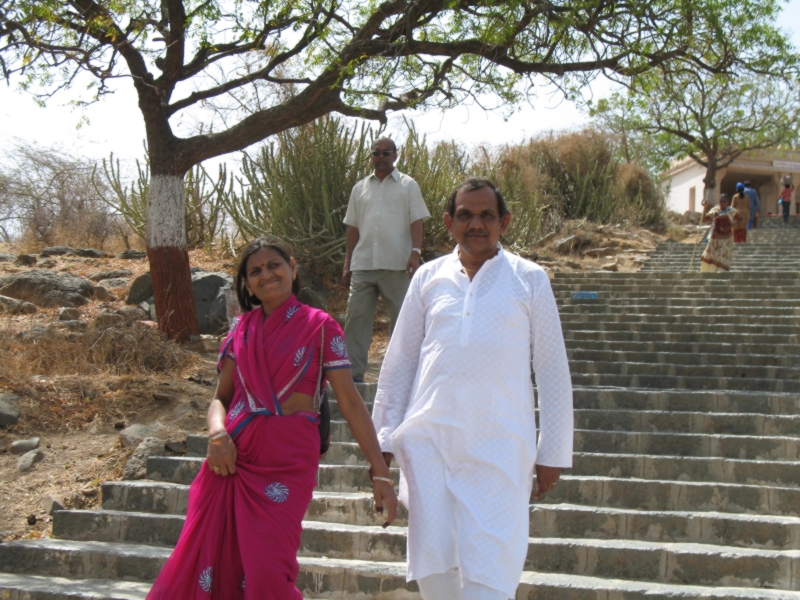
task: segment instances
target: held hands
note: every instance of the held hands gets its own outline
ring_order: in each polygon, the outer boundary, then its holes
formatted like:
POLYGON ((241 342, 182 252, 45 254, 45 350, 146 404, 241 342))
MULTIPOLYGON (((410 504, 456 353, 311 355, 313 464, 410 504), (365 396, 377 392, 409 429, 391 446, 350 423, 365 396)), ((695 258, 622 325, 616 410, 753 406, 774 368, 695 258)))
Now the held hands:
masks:
MULTIPOLYGON (((234 474, 236 470, 237 449, 230 436, 226 435, 213 440, 209 440, 207 455, 207 462, 212 471, 216 474, 222 476, 226 476, 234 474)), ((211 434, 211 438, 215 434, 211 434)))
POLYGON ((373 483, 373 488, 375 504, 377 514, 382 515, 385 506, 387 510, 386 519, 382 526, 386 528, 397 518, 398 512, 398 502, 393 483, 391 482, 390 473, 388 469, 393 456, 391 453, 383 453, 387 468, 383 470, 382 465, 379 471, 380 475, 376 475, 374 467, 370 467, 369 473, 373 483))
POLYGON ((537 484, 534 499, 538 499, 545 493, 553 489, 556 485, 559 479, 562 468, 552 467, 535 464, 536 474, 536 480, 537 484))

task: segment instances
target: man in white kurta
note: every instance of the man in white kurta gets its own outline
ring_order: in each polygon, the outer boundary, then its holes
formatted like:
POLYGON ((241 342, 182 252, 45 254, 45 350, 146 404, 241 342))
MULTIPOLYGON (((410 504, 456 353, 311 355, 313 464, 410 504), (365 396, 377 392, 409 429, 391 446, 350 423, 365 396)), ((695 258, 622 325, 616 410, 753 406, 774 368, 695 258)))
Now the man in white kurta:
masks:
MULTIPOLYGON (((571 378, 556 304, 546 273, 538 265, 503 250, 497 242, 500 232, 492 239, 479 240, 494 245, 495 254, 471 274, 460 243, 452 254, 423 265, 413 278, 381 369, 373 417, 383 452, 393 454, 401 469, 400 498, 409 510, 408 543, 408 580, 418 580, 424 600, 465 598, 487 600, 514 598, 528 549, 529 503, 535 465, 565 468, 571 467, 573 431, 571 378), (541 429, 537 443, 532 368, 536 377, 541 429)), ((479 215, 461 231, 462 237, 480 229, 479 215)), ((498 192, 498 211, 507 210, 498 192)), ((454 213, 459 201, 454 200, 447 208, 454 213)), ((458 231, 449 227, 459 242, 458 231)), ((462 195, 463 185, 453 195, 462 195)))

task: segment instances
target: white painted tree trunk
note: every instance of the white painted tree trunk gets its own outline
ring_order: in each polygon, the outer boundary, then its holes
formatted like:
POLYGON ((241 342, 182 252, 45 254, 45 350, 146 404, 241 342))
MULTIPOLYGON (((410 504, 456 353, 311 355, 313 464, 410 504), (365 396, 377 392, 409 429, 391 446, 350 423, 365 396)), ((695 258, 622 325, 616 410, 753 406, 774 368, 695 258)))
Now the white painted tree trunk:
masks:
POLYGON ((151 175, 147 197, 147 246, 152 249, 166 247, 187 249, 184 197, 184 183, 181 177, 167 175, 151 175))

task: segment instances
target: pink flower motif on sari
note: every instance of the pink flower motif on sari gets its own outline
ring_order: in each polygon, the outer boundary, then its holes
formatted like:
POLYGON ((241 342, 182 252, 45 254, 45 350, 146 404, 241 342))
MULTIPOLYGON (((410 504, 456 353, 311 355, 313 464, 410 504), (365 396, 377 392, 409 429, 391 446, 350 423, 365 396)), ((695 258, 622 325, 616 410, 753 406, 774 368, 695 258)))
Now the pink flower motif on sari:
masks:
POLYGON ((267 485, 264 492, 267 497, 274 502, 279 503, 283 503, 288 499, 289 493, 288 487, 281 483, 275 482, 267 485))
POLYGON ((341 358, 347 357, 347 351, 346 346, 344 340, 341 336, 336 336, 331 339, 330 344, 330 348, 335 354, 341 358))

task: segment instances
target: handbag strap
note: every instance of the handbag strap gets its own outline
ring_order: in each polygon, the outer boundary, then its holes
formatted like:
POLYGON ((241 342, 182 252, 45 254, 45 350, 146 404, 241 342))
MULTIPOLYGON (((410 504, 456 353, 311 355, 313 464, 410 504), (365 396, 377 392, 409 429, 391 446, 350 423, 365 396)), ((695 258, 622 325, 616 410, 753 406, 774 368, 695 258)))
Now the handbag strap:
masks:
POLYGON ((313 402, 314 402, 314 409, 319 412, 322 400, 321 399, 321 391, 323 375, 324 359, 324 352, 325 336, 324 325, 322 325, 321 330, 320 359, 316 391, 313 402))

